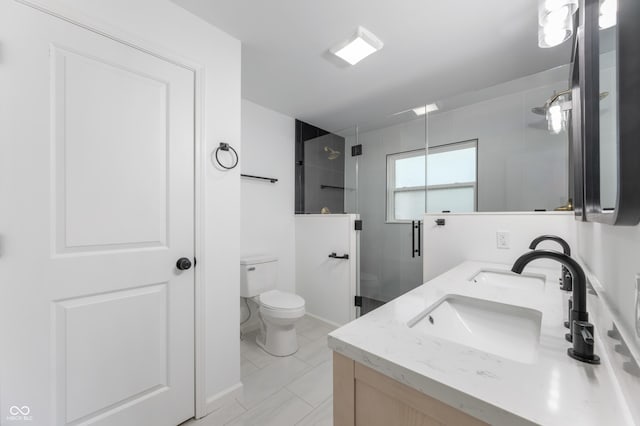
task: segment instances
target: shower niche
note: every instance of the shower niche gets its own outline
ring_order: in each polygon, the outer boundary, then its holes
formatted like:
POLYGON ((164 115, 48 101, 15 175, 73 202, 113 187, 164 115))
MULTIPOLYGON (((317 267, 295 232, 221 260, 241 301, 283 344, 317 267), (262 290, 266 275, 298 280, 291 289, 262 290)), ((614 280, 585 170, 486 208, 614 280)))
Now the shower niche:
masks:
POLYGON ((345 185, 345 138, 338 135, 296 119, 295 140, 295 214, 344 213, 345 185))

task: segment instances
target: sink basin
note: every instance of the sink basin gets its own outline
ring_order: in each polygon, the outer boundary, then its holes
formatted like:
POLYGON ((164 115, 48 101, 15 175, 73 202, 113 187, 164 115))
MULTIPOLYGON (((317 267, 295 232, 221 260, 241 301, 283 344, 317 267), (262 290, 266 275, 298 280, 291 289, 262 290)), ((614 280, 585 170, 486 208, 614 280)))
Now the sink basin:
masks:
POLYGON ((536 274, 524 274, 520 275, 509 271, 493 270, 482 270, 474 275, 469 281, 479 285, 528 291, 533 291, 540 292, 544 291, 545 281, 545 276, 536 274))
POLYGON ((537 357, 542 316, 540 311, 522 307, 458 295, 448 295, 433 305, 408 323, 409 327, 417 332, 450 341, 509 359, 524 363, 533 363, 537 357))

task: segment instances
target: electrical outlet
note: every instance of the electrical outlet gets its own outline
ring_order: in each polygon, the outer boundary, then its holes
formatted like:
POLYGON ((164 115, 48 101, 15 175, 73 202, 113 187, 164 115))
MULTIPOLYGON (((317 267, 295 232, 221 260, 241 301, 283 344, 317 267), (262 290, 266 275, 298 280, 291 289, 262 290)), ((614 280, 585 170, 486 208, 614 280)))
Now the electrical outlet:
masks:
POLYGON ((509 249, 510 247, 510 235, 509 231, 497 231, 496 234, 496 244, 498 249, 509 249))

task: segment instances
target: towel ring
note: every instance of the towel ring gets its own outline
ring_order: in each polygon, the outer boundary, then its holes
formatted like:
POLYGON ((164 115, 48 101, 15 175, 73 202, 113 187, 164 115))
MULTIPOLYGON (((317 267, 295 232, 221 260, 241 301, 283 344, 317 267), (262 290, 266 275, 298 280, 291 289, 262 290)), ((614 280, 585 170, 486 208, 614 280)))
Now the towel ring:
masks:
POLYGON ((227 143, 221 142, 219 146, 215 151, 215 159, 219 166, 227 170, 230 170, 236 167, 239 161, 239 157, 237 151, 231 146, 227 143), (233 165, 229 166, 222 164, 219 158, 219 151, 232 151, 235 157, 235 161, 234 161, 233 165))

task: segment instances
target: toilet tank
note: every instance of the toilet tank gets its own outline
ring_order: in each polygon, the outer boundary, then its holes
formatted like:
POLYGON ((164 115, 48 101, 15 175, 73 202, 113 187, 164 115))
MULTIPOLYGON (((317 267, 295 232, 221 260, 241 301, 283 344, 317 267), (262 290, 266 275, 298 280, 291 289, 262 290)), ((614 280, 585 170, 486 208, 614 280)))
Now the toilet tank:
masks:
POLYGON ((240 263, 240 273, 241 277, 240 292, 241 297, 253 297, 265 292, 276 288, 277 280, 277 260, 276 256, 262 255, 258 256, 242 257, 240 263))

